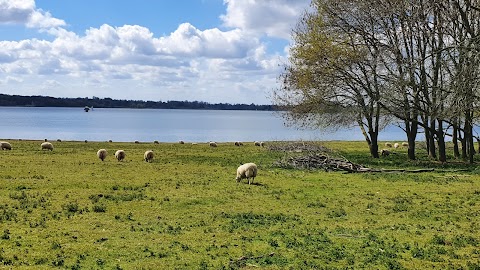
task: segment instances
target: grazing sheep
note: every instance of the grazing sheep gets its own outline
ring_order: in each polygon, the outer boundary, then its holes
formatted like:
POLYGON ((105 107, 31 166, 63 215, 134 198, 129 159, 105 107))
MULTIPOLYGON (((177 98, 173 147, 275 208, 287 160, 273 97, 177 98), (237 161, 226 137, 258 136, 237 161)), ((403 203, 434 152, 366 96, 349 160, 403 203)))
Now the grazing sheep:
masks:
POLYGON ((404 147, 408 147, 409 146, 408 142, 403 142, 402 145, 404 147))
POLYGON ((115 153, 115 157, 116 157, 118 161, 122 161, 124 158, 125 160, 126 154, 124 150, 117 150, 115 153))
POLYGON ((111 143, 114 141, 110 140, 107 142, 111 143))
POLYGON ((61 142, 62 140, 61 139, 57 139, 57 142, 61 142))
POLYGON ((1 151, 2 150, 12 150, 12 147, 10 143, 8 142, 0 142, 1 151))
POLYGON ((153 161, 154 155, 153 151, 151 150, 147 150, 144 154, 144 159, 146 162, 150 162, 153 161))
POLYGON ((193 142, 192 145, 197 145, 198 143, 193 142))
POLYGON ((83 141, 86 143, 88 143, 88 140, 83 141))
POLYGON ((139 144, 140 142, 137 140, 134 141, 135 144, 139 144))
POLYGON ((236 181, 239 182, 243 179, 246 178, 247 178, 249 184, 252 182, 257 175, 257 167, 255 163, 245 163, 237 168, 237 172, 236 181), (251 177, 251 181, 250 179, 251 177))
POLYGON ((392 143, 388 142, 386 142, 385 145, 386 147, 390 147, 391 148, 392 147, 392 143))
POLYGON ((209 141, 209 145, 212 147, 217 147, 217 146, 216 142, 211 141, 210 143, 209 141))
POLYGON ((47 150, 53 151, 54 147, 53 146, 50 142, 43 142, 41 145, 41 149, 44 150, 46 149, 47 150))
POLYGON ((399 143, 395 143, 394 146, 395 149, 399 148, 400 144, 399 146, 399 143))
POLYGON ((260 142, 260 146, 263 147, 265 146, 265 144, 262 140, 262 142, 260 142))
POLYGON ((254 143, 255 146, 261 146, 260 142, 256 141, 254 143))
POLYGON ((179 144, 185 144, 185 143, 182 139, 181 141, 180 139, 179 144))
POLYGON ((159 144, 159 141, 156 140, 152 143, 156 144, 159 144))
POLYGON ((390 155, 390 151, 387 149, 382 149, 381 152, 381 156, 389 156, 390 155))
POLYGON ((243 143, 238 141, 236 141, 235 144, 235 146, 243 146, 243 143))
POLYGON ((97 156, 101 161, 105 161, 104 160, 107 156, 108 154, 106 149, 100 149, 99 151, 98 149, 97 156))

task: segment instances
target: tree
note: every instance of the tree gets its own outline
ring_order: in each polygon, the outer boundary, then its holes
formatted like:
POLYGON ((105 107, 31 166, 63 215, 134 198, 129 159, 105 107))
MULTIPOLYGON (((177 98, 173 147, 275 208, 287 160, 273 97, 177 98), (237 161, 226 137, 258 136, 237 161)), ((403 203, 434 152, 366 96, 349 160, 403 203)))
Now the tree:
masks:
POLYGON ((328 1, 313 0, 312 5, 312 12, 306 12, 293 32, 294 44, 291 48, 289 61, 280 77, 281 87, 274 92, 274 103, 285 109, 284 116, 288 123, 304 126, 311 126, 323 128, 335 128, 356 125, 360 128, 369 146, 370 152, 372 157, 378 158, 378 134, 386 119, 382 117, 379 103, 381 88, 385 87, 381 75, 383 67, 379 65, 382 52, 372 37, 375 33, 371 33, 372 27, 368 19, 375 15, 363 12, 369 8, 360 1, 355 1, 357 5, 351 5, 351 1, 328 1))

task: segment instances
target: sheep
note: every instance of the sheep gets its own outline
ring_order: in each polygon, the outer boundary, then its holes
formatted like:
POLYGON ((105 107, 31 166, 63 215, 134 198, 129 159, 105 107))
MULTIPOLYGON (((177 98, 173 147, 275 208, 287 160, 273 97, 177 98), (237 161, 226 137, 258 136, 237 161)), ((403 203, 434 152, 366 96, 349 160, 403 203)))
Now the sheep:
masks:
POLYGON ((181 141, 180 139, 179 144, 185 144, 185 143, 182 139, 181 141))
POLYGON ((209 141, 209 145, 212 147, 217 147, 217 146, 216 142, 211 141, 210 143, 209 141))
POLYGON ((144 159, 146 162, 150 162, 153 161, 154 155, 153 151, 151 150, 147 150, 144 154, 144 159))
POLYGON ((107 142, 111 143, 114 141, 110 140, 107 142))
POLYGON ((237 168, 237 172, 236 181, 239 182, 243 179, 246 178, 247 178, 249 186, 250 185, 252 183, 257 175, 257 165, 254 163, 246 163, 242 165, 241 165, 237 168), (250 179, 251 177, 251 181, 250 179))
POLYGON ((156 140, 152 143, 156 144, 159 144, 159 141, 156 140))
POLYGON ((237 141, 233 144, 236 146, 243 146, 243 143, 238 141, 237 141))
POLYGON ((53 151, 54 147, 52 146, 54 145, 49 142, 43 142, 41 145, 41 149, 44 150, 46 149, 47 150, 53 151))
POLYGON ((88 140, 84 140, 85 143, 88 143, 88 140))
POLYGON ((97 156, 101 161, 105 161, 104 160, 107 156, 108 154, 106 149, 100 149, 99 151, 98 149, 97 156))
POLYGON ((197 145, 199 143, 193 142, 192 145, 197 145))
POLYGON ((260 142, 256 141, 254 143, 255 146, 261 146, 260 142))
POLYGON ((408 147, 409 146, 408 142, 403 142, 402 145, 404 147, 408 147))
POLYGON ((124 158, 125 160, 126 154, 124 150, 117 150, 115 153, 115 157, 116 157, 118 161, 122 161, 124 158))
POLYGON ((62 140, 61 139, 57 139, 57 142, 62 142, 62 140))
POLYGON ((392 143, 388 142, 386 142, 385 145, 386 147, 390 147, 391 148, 392 147, 392 143))
POLYGON ((12 147, 10 143, 8 142, 0 142, 1 151, 2 150, 12 150, 12 147))
POLYGON ((134 141, 135 144, 139 144, 140 142, 137 140, 134 141))
POLYGON ((262 140, 262 142, 260 142, 260 146, 263 147, 265 146, 265 144, 262 140))
POLYGON ((381 152, 381 156, 389 156, 390 155, 390 151, 387 149, 382 149, 381 152))
POLYGON ((395 143, 394 146, 395 149, 399 148, 400 144, 399 146, 399 143, 395 143))

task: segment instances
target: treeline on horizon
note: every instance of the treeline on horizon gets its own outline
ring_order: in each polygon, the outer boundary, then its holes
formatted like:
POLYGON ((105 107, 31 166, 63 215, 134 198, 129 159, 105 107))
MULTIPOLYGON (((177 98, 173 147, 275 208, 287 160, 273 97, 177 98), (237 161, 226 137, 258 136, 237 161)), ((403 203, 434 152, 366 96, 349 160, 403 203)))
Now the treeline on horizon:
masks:
POLYGON ((274 110, 274 105, 241 104, 218 103, 214 104, 200 101, 154 101, 132 100, 120 100, 109 98, 88 97, 82 98, 60 98, 45 96, 27 96, 0 94, 0 106, 12 106, 35 107, 86 107, 84 106, 99 108, 112 108, 165 109, 194 109, 217 110, 253 110, 270 111, 274 110))

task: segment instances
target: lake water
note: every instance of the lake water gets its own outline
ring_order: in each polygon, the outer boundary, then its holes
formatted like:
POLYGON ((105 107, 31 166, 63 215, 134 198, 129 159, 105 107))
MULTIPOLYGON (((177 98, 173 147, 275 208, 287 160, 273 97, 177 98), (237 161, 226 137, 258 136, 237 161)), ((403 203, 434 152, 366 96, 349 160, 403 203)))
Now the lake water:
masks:
MULTIPOLYGON (((220 142, 247 141, 326 140, 364 140, 363 136, 358 128, 334 131, 306 130, 300 130, 285 126, 284 121, 278 113, 265 111, 242 111, 139 109, 96 108, 89 112, 84 112, 83 108, 5 107, 0 107, 0 139, 27 139, 42 140, 46 138, 50 140, 73 140, 106 141, 110 140, 127 142, 136 140, 145 142, 157 140, 161 142, 175 142, 182 140, 189 142, 200 142, 215 141, 220 142)), ((404 141, 405 136, 402 130, 397 127, 391 126, 380 134, 380 140, 404 141)))

